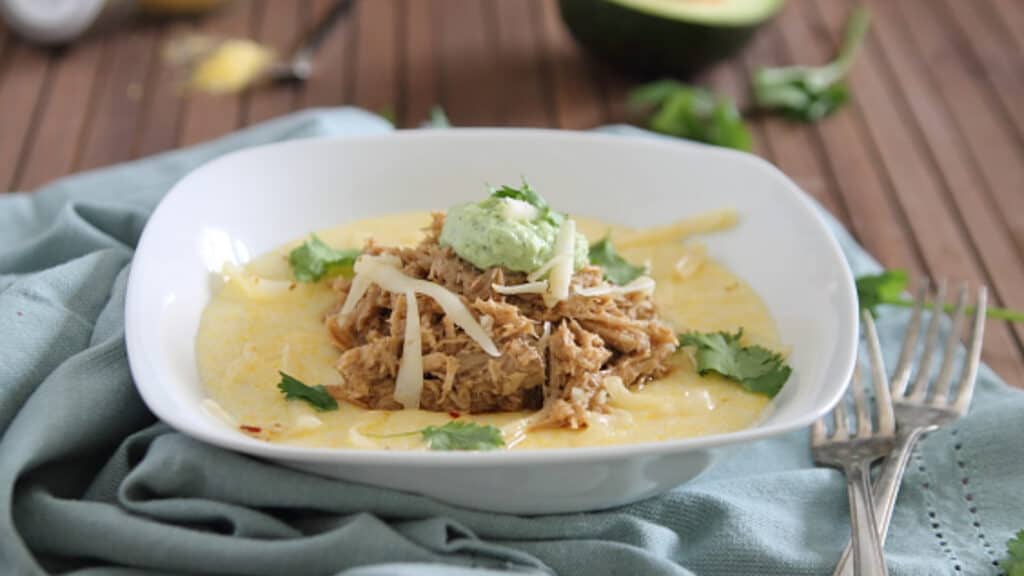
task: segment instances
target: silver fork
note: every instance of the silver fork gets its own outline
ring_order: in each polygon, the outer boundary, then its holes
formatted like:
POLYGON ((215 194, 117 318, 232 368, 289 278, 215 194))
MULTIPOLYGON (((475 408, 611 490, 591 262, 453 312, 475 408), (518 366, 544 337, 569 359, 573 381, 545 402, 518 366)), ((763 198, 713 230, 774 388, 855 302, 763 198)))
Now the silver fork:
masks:
MULTIPOLYGON (((978 289, 971 335, 964 366, 953 397, 950 398, 954 361, 960 332, 964 323, 968 293, 966 284, 960 287, 950 332, 946 335, 939 372, 929 393, 928 387, 930 374, 939 334, 939 326, 947 291, 946 281, 940 282, 931 310, 921 361, 912 386, 910 383, 914 354, 922 322, 922 311, 931 287, 926 279, 918 289, 911 318, 891 385, 891 390, 898 429, 894 450, 885 461, 873 488, 876 520, 880 541, 885 540, 901 481, 914 446, 923 435, 958 419, 968 411, 973 394, 981 355, 987 300, 987 289, 983 286, 978 289)), ((848 576, 856 574, 851 558, 852 548, 856 543, 850 542, 843 554, 833 576, 848 576)))
POLYGON ((870 470, 873 462, 889 453, 893 449, 895 428, 894 415, 884 365, 873 319, 865 311, 863 318, 873 381, 877 414, 877 428, 872 421, 872 414, 865 396, 859 364, 855 368, 849 390, 853 396, 856 412, 856 433, 850 435, 844 397, 831 412, 835 423, 830 437, 827 432, 826 416, 816 421, 812 427, 812 453, 817 463, 843 469, 846 474, 850 508, 854 574, 876 575, 883 576, 887 574, 880 537, 878 533, 870 482, 870 470))

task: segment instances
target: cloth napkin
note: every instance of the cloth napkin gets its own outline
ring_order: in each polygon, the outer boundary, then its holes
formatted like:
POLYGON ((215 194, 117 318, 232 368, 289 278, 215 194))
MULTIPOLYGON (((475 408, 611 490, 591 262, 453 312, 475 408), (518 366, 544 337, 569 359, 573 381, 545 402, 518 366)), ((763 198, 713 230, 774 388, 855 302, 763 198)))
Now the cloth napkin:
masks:
MULTIPOLYGON (((123 320, 126 274, 147 216, 170 186, 188 171, 218 155, 244 147, 295 138, 386 132, 391 126, 375 116, 353 109, 311 110, 249 128, 214 142, 63 179, 33 193, 0 195, 0 574, 299 574, 394 575, 587 574, 828 575, 849 535, 845 484, 839 472, 812 466, 806 430, 735 448, 705 475, 660 497, 608 511, 529 518, 459 509, 419 496, 312 476, 201 443, 155 420, 134 389, 126 359, 123 320)), ((1009 388, 983 366, 970 416, 926 438, 914 456, 901 491, 886 548, 892 575, 995 574, 1008 537, 1024 525, 1024 393, 1009 388)), ((828 219, 856 274, 879 268, 834 220, 828 219)), ((890 366, 907 316, 887 309, 879 325, 890 366)))

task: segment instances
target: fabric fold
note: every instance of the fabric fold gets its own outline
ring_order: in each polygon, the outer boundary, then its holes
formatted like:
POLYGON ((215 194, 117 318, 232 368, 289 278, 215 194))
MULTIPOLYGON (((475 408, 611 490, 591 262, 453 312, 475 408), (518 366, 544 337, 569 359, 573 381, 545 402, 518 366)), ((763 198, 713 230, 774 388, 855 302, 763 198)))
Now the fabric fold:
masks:
MULTIPOLYGON (((844 481, 837 472, 812 466, 805 431, 725 449, 715 466, 699 478, 660 497, 610 511, 525 518, 456 508, 424 497, 315 476, 198 442, 155 420, 133 388, 124 347, 123 305, 132 252, 148 215, 175 181, 205 161, 241 148, 296 138, 388 132, 390 125, 375 116, 353 109, 311 110, 258 125, 206 144, 62 179, 34 193, 0 196, 0 377, 0 574, 344 574, 352 576, 540 574, 805 575, 829 573, 849 535, 844 481)), ((1010 533, 1024 527, 1024 463, 1018 444, 1024 433, 1024 393, 1007 388, 988 368, 982 368, 972 413, 954 426, 927 437, 916 452, 897 505, 887 551, 893 576, 954 573, 992 574, 1010 533)), ((888 362, 894 363, 907 314, 888 310, 878 323, 888 362)), ((877 269, 877 264, 826 214, 855 274, 877 269)), ((647 133, 613 126, 611 132, 647 133)))

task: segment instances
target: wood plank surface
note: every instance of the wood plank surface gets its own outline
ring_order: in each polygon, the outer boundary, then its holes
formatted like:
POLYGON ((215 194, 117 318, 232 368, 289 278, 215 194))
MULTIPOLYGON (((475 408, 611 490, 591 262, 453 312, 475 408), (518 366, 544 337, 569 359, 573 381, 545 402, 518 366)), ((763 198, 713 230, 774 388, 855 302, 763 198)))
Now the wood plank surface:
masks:
MULTIPOLYGON (((201 18, 128 23, 105 35, 93 35, 62 49, 39 48, 20 40, 0 25, 0 190, 33 189, 66 174, 200 142, 298 109, 349 104, 392 115, 401 128, 421 125, 434 105, 441 105, 455 126, 544 126, 582 130, 608 123, 642 123, 642 115, 628 106, 628 93, 639 81, 588 56, 564 27, 556 0, 359 0, 323 43, 312 79, 300 85, 264 86, 239 95, 186 94, 182 89, 182 74, 165 63, 160 50, 170 40, 192 31, 219 38, 250 37, 286 54, 334 4, 335 0, 239 0, 201 18)), ((886 266, 907 268, 914 274, 989 285, 994 303, 1024 310, 1024 105, 1024 3, 1012 0, 788 0, 782 13, 758 32, 741 53, 688 80, 735 99, 742 110, 750 107, 750 77, 759 67, 827 62, 834 56, 849 9, 860 1, 872 10, 873 25, 851 74, 852 101, 837 114, 811 125, 758 114, 749 117, 755 153, 776 164, 839 220, 886 266)), ((991 321, 984 358, 1012 384, 1024 387, 1024 327, 991 321)))

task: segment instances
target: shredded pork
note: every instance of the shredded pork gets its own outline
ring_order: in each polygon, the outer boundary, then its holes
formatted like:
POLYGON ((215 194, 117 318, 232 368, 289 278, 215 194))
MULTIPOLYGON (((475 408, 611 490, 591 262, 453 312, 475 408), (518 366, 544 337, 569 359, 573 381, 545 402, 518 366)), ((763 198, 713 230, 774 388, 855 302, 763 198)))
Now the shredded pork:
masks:
MULTIPOLYGON (((658 319, 651 295, 640 292, 585 297, 575 293, 575 289, 605 285, 600 267, 586 266, 574 274, 569 298, 548 308, 540 294, 501 295, 492 287, 525 284, 527 275, 497 267, 481 271, 437 242, 445 216, 437 214, 421 245, 409 248, 381 247, 369 242, 363 252, 373 255, 390 254, 400 258, 404 274, 441 285, 458 295, 494 341, 501 354, 492 358, 450 320, 432 298, 417 296, 421 327, 424 382, 419 405, 424 410, 470 413, 543 410, 536 426, 585 428, 589 414, 607 412, 608 395, 602 383, 607 376, 618 376, 627 387, 636 388, 669 372, 668 359, 676 349, 675 333, 658 319)), ((337 367, 344 382, 328 389, 336 397, 366 408, 394 410, 403 408, 393 397, 403 347, 406 312, 405 295, 386 292, 374 284, 340 322, 337 312, 352 286, 350 279, 340 278, 334 284, 340 303, 327 317, 326 323, 341 354, 337 367)))

